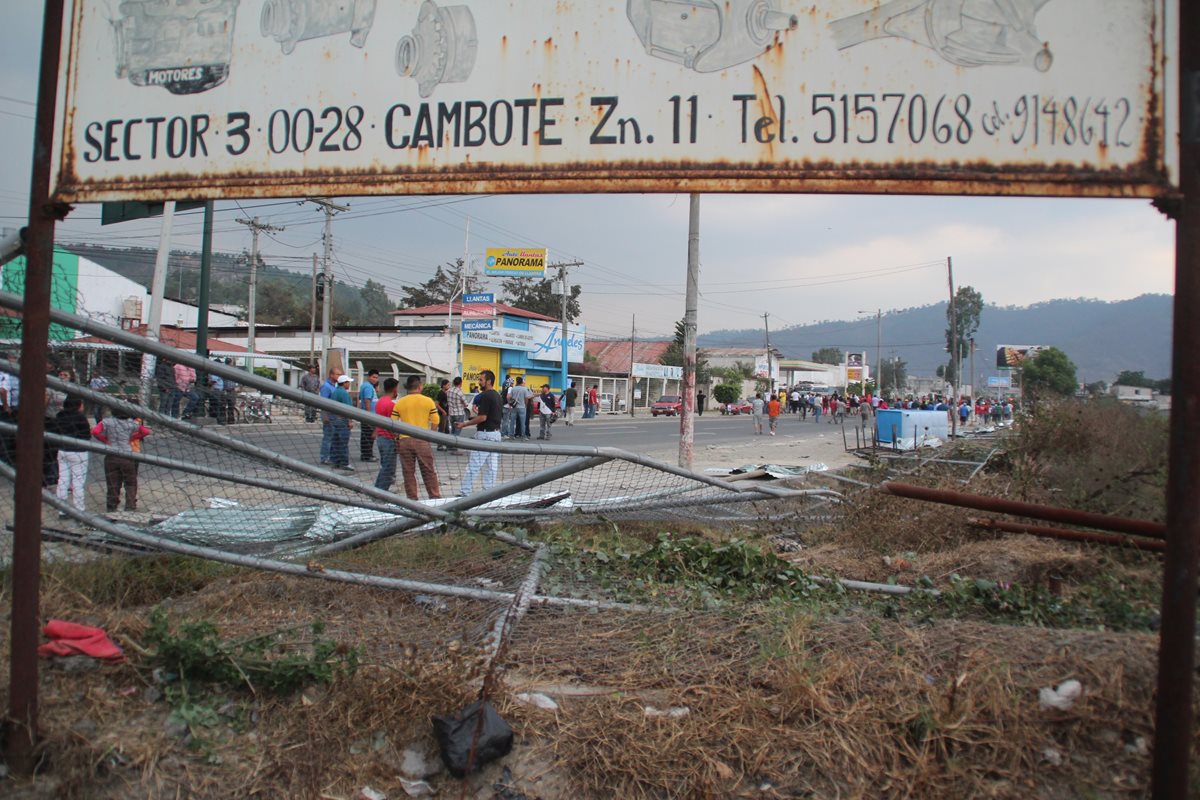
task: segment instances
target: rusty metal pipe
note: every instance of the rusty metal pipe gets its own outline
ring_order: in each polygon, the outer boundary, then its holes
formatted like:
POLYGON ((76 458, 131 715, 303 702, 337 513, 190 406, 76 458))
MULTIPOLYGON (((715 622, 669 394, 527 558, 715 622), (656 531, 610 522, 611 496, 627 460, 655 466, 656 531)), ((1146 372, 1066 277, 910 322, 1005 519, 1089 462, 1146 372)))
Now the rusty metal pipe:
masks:
POLYGON ((41 540, 41 501, 44 419, 44 404, 38 401, 45 395, 55 223, 61 211, 50 203, 52 157, 64 0, 46 0, 45 5, 31 181, 24 303, 26 309, 22 320, 20 377, 24 398, 16 410, 22 438, 16 452, 15 502, 13 529, 11 635, 9 709, 5 727, 6 760, 17 775, 32 775, 37 759, 38 723, 38 665, 41 540))
POLYGON ((969 518, 968 523, 975 527, 1012 533, 1020 533, 1049 538, 1117 546, 1160 553, 1165 551, 1165 542, 1114 534, 1045 527, 1035 525, 982 518, 969 518))
POLYGON ((990 512, 1019 516, 1159 539, 1166 538, 1166 528, 1164 524, 1151 521, 1120 517, 1071 509, 1010 500, 942 489, 935 489, 891 481, 887 481, 880 485, 884 491, 897 496, 990 512))

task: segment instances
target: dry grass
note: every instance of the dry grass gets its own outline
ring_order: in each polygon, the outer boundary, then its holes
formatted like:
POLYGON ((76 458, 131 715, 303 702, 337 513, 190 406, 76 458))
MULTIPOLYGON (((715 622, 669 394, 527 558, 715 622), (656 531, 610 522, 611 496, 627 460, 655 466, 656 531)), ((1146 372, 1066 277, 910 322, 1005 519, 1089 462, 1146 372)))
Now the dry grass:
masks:
MULTIPOLYGON (((513 771, 512 787, 532 800, 692 797, 943 798, 1121 798, 1147 795, 1157 639, 1151 634, 1039 628, 1002 624, 972 612, 970 622, 944 617, 922 625, 862 596, 825 595, 736 606, 699 614, 572 613, 537 607, 516 627, 496 705, 517 731, 517 748, 503 763, 513 771), (1083 698, 1067 712, 1039 708, 1038 690, 1072 677, 1083 684, 1083 698), (541 690, 557 697, 559 711, 542 711, 516 702, 515 693, 541 690), (682 717, 647 717, 646 706, 689 709, 682 717)), ((182 559, 120 559, 48 567, 42 600, 44 615, 100 625, 121 640, 140 643, 151 606, 165 606, 174 619, 209 619, 228 638, 324 621, 327 636, 361 649, 364 662, 355 675, 284 698, 211 687, 157 701, 142 693, 155 684, 149 660, 130 646, 131 663, 80 673, 43 669, 41 719, 51 771, 33 783, 0 783, 10 796, 36 798, 353 798, 364 785, 403 798, 398 778, 402 751, 411 744, 432 750, 431 714, 458 710, 478 694, 481 665, 475 647, 499 607, 460 599, 434 611, 403 593, 220 568, 182 559), (165 736, 164 722, 184 701, 225 712, 184 739, 165 736)), ((796 531, 805 548, 788 557, 808 571, 859 579, 913 583, 922 575, 945 587, 953 574, 1042 588, 1053 574, 1068 593, 1108 592, 1114 600, 1154 597, 1161 567, 1158 557, 975 530, 966 525, 968 511, 857 491, 841 519, 818 528, 774 523, 736 531, 719 525, 620 522, 573 528, 569 533, 584 566, 593 552, 646 547, 662 530, 712 540, 796 531)), ((971 491, 1153 517, 1161 458, 1156 422, 1122 416, 1124 411, 1069 408, 1021 431, 971 491), (1121 427, 1105 438, 1087 433, 1102 423, 1121 427)), ((383 542, 327 564, 386 574, 424 574, 501 581, 511 590, 529 558, 474 535, 446 534, 383 542)), ((441 796, 491 798, 498 765, 465 782, 433 778, 441 796)), ((955 487, 964 470, 930 464, 908 480, 955 487)), ((558 523, 534 536, 562 536, 558 523)))

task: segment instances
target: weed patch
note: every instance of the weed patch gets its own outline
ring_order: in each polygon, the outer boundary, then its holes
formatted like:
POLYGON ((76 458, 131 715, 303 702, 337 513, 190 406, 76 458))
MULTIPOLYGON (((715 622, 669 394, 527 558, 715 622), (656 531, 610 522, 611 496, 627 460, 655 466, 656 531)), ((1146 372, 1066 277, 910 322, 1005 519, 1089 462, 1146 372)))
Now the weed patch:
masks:
POLYGON ((300 628, 286 628, 235 640, 226 640, 219 637, 216 627, 207 621, 181 623, 176 630, 172 630, 167 614, 160 609, 154 609, 144 638, 154 649, 152 660, 171 675, 181 680, 211 684, 227 688, 245 687, 253 691, 261 689, 278 694, 291 693, 307 685, 329 683, 338 676, 353 673, 359 662, 358 650, 320 637, 324 626, 317 622, 310 627, 311 639, 305 639, 300 628))

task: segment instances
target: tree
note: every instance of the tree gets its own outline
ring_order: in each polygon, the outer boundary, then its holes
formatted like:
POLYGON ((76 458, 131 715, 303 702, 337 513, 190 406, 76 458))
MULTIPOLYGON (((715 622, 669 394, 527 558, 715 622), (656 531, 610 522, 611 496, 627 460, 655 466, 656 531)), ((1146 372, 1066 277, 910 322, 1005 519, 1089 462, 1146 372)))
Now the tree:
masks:
POLYGON ((822 347, 817 351, 813 352, 811 360, 818 363, 834 365, 841 365, 844 360, 844 355, 841 349, 834 347, 822 347))
MULTIPOLYGON (((412 308, 449 303, 461 293, 463 281, 464 263, 460 257, 452 263, 438 266, 433 276, 427 281, 416 286, 404 288, 400 304, 400 308, 412 308)), ((466 277, 466 292, 477 292, 482 285, 478 277, 468 273, 466 277)))
MULTIPOLYGON (((685 366, 685 320, 678 320, 675 326, 675 337, 659 359, 661 365, 685 366)), ((712 374, 709 368, 707 359, 698 347, 696 353, 695 380, 697 384, 707 384, 711 380, 712 374)))
POLYGON ((881 378, 881 393, 885 395, 894 394, 902 391, 907 379, 907 363, 897 358, 882 361, 881 378))
POLYGON ((1026 397, 1034 403, 1047 397, 1058 396, 1072 396, 1078 387, 1075 366, 1064 352, 1054 347, 1047 347, 1038 352, 1036 356, 1023 362, 1021 369, 1021 382, 1026 397))
POLYGON ((1155 381, 1146 377, 1143 371, 1137 371, 1123 370, 1118 375, 1114 384, 1128 386, 1146 388, 1154 388, 1155 381))
POLYGON ((362 315, 361 324, 375 326, 385 326, 391 324, 391 312, 395 307, 382 284, 369 279, 359 291, 361 300, 362 315))
POLYGON ((948 366, 945 372, 946 377, 956 386, 961 383, 960 360, 969 355, 970 342, 978 329, 984 304, 982 295, 971 286, 960 286, 955 293, 953 307, 953 319, 951 313, 951 307, 947 306, 947 322, 946 335, 947 349, 950 355, 948 366))
POLYGON ((273 325, 307 325, 311 311, 310 302, 300 302, 309 298, 297 292, 288 282, 275 278, 262 281, 257 287, 256 308, 256 322, 273 325))
POLYGON ((713 396, 716 401, 721 404, 726 404, 735 402, 739 399, 741 392, 739 384, 719 384, 713 388, 713 396))
POLYGON ((750 362, 739 361, 735 361, 733 366, 712 368, 708 371, 712 377, 716 377, 729 384, 740 385, 743 381, 753 379, 755 371, 754 364, 750 362))
MULTIPOLYGON (((559 319, 562 313, 562 296, 554 293, 554 286, 559 282, 549 278, 539 279, 517 277, 505 279, 502 283, 504 301, 508 304, 525 310, 559 319)), ((580 285, 571 285, 569 289, 567 308, 567 320, 574 323, 582 314, 579 299, 582 290, 580 285)))

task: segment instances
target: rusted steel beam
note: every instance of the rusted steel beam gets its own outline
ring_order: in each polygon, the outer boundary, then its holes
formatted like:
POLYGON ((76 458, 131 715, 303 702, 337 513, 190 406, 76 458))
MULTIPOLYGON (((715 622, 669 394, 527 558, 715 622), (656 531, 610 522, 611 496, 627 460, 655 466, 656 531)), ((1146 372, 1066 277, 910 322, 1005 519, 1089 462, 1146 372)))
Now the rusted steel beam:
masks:
POLYGON ((51 204, 49 195, 64 0, 46 0, 33 151, 24 299, 25 309, 21 329, 20 393, 16 419, 20 432, 15 461, 16 465, 12 575, 11 644, 8 718, 6 722, 6 760, 16 774, 31 775, 37 762, 38 722, 38 665, 41 540, 41 498, 44 422, 53 247, 55 223, 64 210, 51 204))
POLYGON ((1023 523, 1019 523, 983 518, 969 518, 968 523, 975 527, 1013 533, 1027 534, 1041 537, 1125 547, 1146 551, 1165 552, 1166 542, 1115 534, 1045 527, 1023 523))
POLYGON ((1176 222, 1175 283, 1172 350, 1172 407, 1170 419, 1169 466, 1166 496, 1168 533, 1164 565, 1151 788, 1154 799, 1189 797, 1194 718, 1193 706, 1198 540, 1200 533, 1200 403, 1200 364, 1194 356, 1200 344, 1200 316, 1195 312, 1200 299, 1200 71, 1200 4, 1182 1, 1178 8, 1179 73, 1174 85, 1178 94, 1172 105, 1179 109, 1179 173, 1182 202, 1177 197, 1160 204, 1176 222))
POLYGON ((1164 524, 1151 521, 1120 517, 1071 509, 1010 500, 943 489, 935 489, 891 481, 887 481, 880 485, 883 490, 897 496, 978 510, 1069 524, 1159 539, 1165 538, 1167 528, 1164 524))

